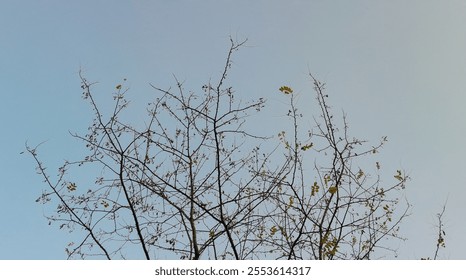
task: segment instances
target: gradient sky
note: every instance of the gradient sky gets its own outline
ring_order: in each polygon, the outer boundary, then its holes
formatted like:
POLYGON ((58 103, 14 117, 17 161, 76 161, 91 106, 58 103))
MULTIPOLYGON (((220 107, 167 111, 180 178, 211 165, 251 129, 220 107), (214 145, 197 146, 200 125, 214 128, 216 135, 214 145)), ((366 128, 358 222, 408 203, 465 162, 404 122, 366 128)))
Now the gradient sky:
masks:
MULTIPOLYGON (((466 259, 465 184, 466 89, 466 1, 403 1, 317 1, 240 0, 164 1, 114 1, 5 0, 0 2, 0 126, 2 130, 0 165, 0 259, 66 259, 64 248, 70 240, 68 233, 48 225, 44 215, 52 209, 34 202, 45 187, 36 172, 30 155, 22 154, 26 141, 32 146, 45 141, 38 153, 52 172, 66 159, 77 159, 82 152, 82 145, 71 137, 68 131, 85 132, 92 116, 88 105, 82 100, 78 72, 80 68, 89 80, 99 82, 95 90, 108 95, 123 78, 127 78, 133 106, 145 105, 136 96, 150 94, 149 82, 164 87, 173 85, 173 74, 185 81, 188 88, 198 89, 211 78, 218 77, 229 45, 229 37, 248 40, 247 45, 235 57, 230 81, 237 91, 256 98, 265 96, 271 106, 281 106, 277 88, 287 84, 304 96, 314 94, 307 75, 309 70, 327 85, 329 100, 337 115, 342 110, 346 111, 352 135, 373 141, 387 135, 389 142, 380 155, 380 160, 388 175, 398 169, 405 169, 412 178, 408 183, 405 196, 413 206, 411 215, 402 226, 402 233, 408 241, 396 243, 400 259, 418 259, 434 255, 436 237, 436 214, 447 200, 445 217, 446 247, 439 255, 445 259, 466 259)), ((273 128, 277 122, 264 121, 260 127, 273 128)))

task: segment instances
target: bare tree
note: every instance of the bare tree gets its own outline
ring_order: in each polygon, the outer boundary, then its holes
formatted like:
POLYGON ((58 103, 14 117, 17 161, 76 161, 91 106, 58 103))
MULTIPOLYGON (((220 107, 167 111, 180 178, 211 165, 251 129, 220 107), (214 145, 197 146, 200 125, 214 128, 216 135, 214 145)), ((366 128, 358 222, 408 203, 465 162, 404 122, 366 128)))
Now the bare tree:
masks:
MULTIPOLYGON (((376 249, 394 249, 382 246, 385 238, 398 238, 398 227, 407 214, 408 204, 400 210, 398 204, 408 177, 398 169, 391 185, 382 184, 378 174, 374 178, 357 164, 359 160, 379 151, 386 139, 377 145, 368 147, 366 142, 350 137, 345 116, 342 128, 338 128, 328 106, 323 84, 311 75, 321 113, 315 120, 316 126, 307 131, 301 131, 303 116, 299 113, 292 88, 284 86, 279 89, 289 97, 290 105, 288 116, 293 128, 289 131, 277 131, 278 137, 258 135, 246 128, 252 114, 260 112, 266 104, 265 99, 243 101, 226 83, 233 55, 244 43, 232 41, 219 80, 203 85, 199 94, 185 89, 183 83, 174 77, 176 87, 165 89, 151 85, 158 95, 147 107, 148 117, 144 127, 140 128, 121 119, 130 102, 125 98, 127 90, 123 85, 116 85, 113 108, 107 118, 93 96, 93 84, 80 74, 84 99, 89 102, 94 112, 94 119, 85 135, 73 133, 73 137, 84 142, 89 152, 82 160, 65 162, 59 169, 57 179, 52 181, 38 155, 37 147, 27 146, 47 187, 37 201, 44 203, 57 203, 57 207, 48 218, 50 222, 58 223, 61 228, 82 234, 78 242, 71 242, 66 248, 69 258, 120 258, 243 259, 369 259, 376 249), (86 185, 86 178, 72 177, 69 172, 87 166, 96 173, 92 185, 86 185)), ((377 162, 373 165, 378 171, 381 165, 377 162)))

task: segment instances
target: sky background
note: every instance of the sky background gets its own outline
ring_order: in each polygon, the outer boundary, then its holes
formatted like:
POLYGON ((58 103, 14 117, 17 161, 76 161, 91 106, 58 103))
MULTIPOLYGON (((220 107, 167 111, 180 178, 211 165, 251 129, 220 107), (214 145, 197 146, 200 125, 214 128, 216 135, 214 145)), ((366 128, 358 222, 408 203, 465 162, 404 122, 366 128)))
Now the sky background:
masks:
MULTIPOLYGON (((307 75, 309 71, 326 84, 330 102, 336 114, 344 110, 347 115, 352 135, 376 142, 382 136, 388 136, 389 141, 380 154, 380 161, 389 178, 398 169, 406 170, 412 179, 408 183, 405 195, 412 205, 411 216, 404 221, 401 232, 407 241, 394 244, 400 259, 418 259, 434 255, 436 238, 436 214, 447 200, 445 216, 446 246, 440 253, 440 259, 466 259, 465 182, 466 90, 466 1, 386 1, 275 1, 216 0, 188 1, 102 1, 2 0, 0 4, 0 126, 2 131, 0 141, 0 259, 66 259, 64 248, 71 238, 68 233, 48 224, 44 216, 53 209, 34 202, 45 187, 36 173, 33 159, 24 152, 26 140, 31 147, 45 141, 38 152, 52 174, 65 159, 77 159, 83 152, 82 145, 70 136, 69 131, 85 133, 92 116, 88 104, 82 100, 78 73, 80 69, 88 80, 100 82, 95 88, 101 102, 110 101, 114 86, 126 77, 133 108, 144 110, 142 99, 151 94, 150 82, 163 88, 173 85, 173 74, 186 82, 186 87, 198 90, 202 85, 220 74, 229 44, 229 37, 248 40, 246 46, 235 54, 230 82, 242 98, 267 98, 270 108, 284 109, 278 87, 288 85, 303 97, 302 110, 311 113, 315 107, 311 83, 307 75)), ((278 112, 275 119, 262 121, 260 128, 275 129, 280 125, 278 112)))

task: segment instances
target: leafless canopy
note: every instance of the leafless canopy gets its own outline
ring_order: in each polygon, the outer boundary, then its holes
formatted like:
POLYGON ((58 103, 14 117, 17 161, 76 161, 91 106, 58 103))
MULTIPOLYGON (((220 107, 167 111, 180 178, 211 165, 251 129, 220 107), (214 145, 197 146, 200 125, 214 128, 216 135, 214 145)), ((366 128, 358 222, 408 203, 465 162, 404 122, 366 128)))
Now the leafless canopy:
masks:
POLYGON ((38 156, 37 147, 26 147, 37 163, 38 173, 43 175, 47 188, 37 201, 59 205, 47 219, 63 228, 78 234, 78 241, 70 242, 66 248, 69 258, 220 259, 369 259, 376 249, 394 250, 383 245, 386 238, 398 238, 398 228, 409 207, 398 207, 407 176, 399 169, 388 179, 391 183, 382 185, 379 175, 380 163, 374 162, 375 176, 359 167, 358 161, 369 162, 371 155, 379 151, 386 139, 374 146, 369 146, 366 142, 350 137, 345 116, 339 128, 332 116, 323 84, 310 74, 321 113, 315 119, 315 126, 306 130, 302 129, 302 115, 298 110, 292 88, 284 85, 277 93, 286 95, 289 101, 289 111, 286 117, 290 124, 287 130, 272 132, 270 137, 261 137, 248 129, 251 114, 259 114, 266 105, 265 99, 245 102, 225 83, 230 70, 233 54, 245 43, 232 40, 219 81, 206 83, 198 92, 185 90, 183 83, 175 79, 175 88, 164 89, 151 85, 157 96, 148 106, 145 126, 141 128, 124 121, 122 116, 129 104, 124 85, 116 86, 112 114, 105 116, 94 98, 93 84, 81 75, 83 98, 89 102, 94 111, 94 119, 85 135, 71 134, 86 145, 90 152, 80 161, 66 161, 60 169, 56 181, 50 178, 38 156), (89 166, 98 174, 91 185, 83 183, 84 179, 71 176, 69 171, 89 166))

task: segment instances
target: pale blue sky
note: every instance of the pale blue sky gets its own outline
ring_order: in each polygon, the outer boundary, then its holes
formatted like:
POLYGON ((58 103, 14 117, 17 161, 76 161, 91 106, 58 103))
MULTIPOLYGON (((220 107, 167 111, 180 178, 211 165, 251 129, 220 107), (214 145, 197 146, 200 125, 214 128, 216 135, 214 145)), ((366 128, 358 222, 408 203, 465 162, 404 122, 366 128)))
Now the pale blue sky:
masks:
MULTIPOLYGON (((413 205, 412 214, 403 224, 402 232, 408 241, 397 244, 400 258, 412 260, 433 255, 436 237, 435 214, 448 198, 445 222, 447 248, 439 256, 448 259, 466 259, 466 244, 463 238, 466 233, 465 166, 466 150, 463 143, 466 136, 466 96, 466 3, 462 1, 372 1, 273 1, 217 1, 112 1, 6 0, 0 2, 0 124, 1 128, 0 187, 0 259, 62 259, 66 257, 63 247, 71 240, 67 233, 47 224, 43 216, 49 209, 34 202, 45 187, 35 173, 32 158, 21 153, 27 140, 32 145, 48 140, 40 149, 42 160, 53 170, 65 159, 78 157, 82 152, 80 143, 71 138, 67 131, 85 132, 91 117, 87 104, 82 101, 78 72, 81 68, 88 80, 100 82, 96 89, 103 93, 108 92, 125 77, 128 81, 135 106, 144 105, 137 96, 150 94, 149 82, 165 87, 172 84, 172 74, 176 74, 194 89, 219 74, 229 43, 229 36, 240 39, 248 38, 247 46, 236 54, 230 81, 238 92, 268 99, 270 106, 280 106, 280 99, 274 95, 280 85, 288 84, 302 95, 313 93, 307 75, 308 69, 327 85, 330 101, 337 113, 345 109, 353 135, 374 141, 387 134, 389 141, 379 159, 387 170, 405 169, 412 176, 405 195, 413 205)), ((274 120, 260 125, 265 128, 277 126, 274 120)))

